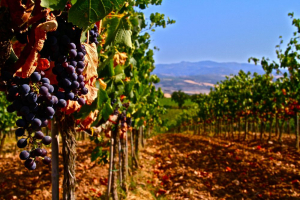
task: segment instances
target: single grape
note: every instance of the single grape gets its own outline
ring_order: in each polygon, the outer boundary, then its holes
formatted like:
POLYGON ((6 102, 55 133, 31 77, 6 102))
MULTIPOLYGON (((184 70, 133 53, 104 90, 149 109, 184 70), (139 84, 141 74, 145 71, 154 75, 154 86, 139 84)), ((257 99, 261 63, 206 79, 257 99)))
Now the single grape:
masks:
POLYGON ((18 139, 17 145, 19 148, 23 148, 27 146, 27 139, 23 138, 22 137, 19 141, 18 139))
POLYGON ((82 90, 85 86, 85 83, 83 82, 82 81, 79 85, 79 86, 82 90))
POLYGON ((81 92, 84 96, 85 95, 88 93, 88 89, 85 87, 84 87, 81 92))
POLYGON ((51 162, 51 158, 50 158, 46 156, 45 156, 43 160, 43 163, 46 164, 50 164, 51 162))
POLYGON ((75 58, 77 55, 77 51, 75 49, 71 49, 70 51, 69 49, 69 55, 71 58, 75 58))
POLYGON ((27 125, 25 120, 21 119, 19 119, 16 121, 16 125, 19 127, 25 127, 27 125))
POLYGON ((37 94, 33 92, 30 92, 27 96, 27 101, 30 103, 36 103, 37 101, 37 94))
POLYGON ((44 118, 41 119, 42 122, 41 127, 46 127, 48 124, 48 120, 44 118))
POLYGON ((27 160, 30 156, 29 152, 25 150, 23 150, 20 154, 19 156, 21 160, 27 160))
POLYGON ((81 63, 84 59, 84 54, 82 52, 78 52, 77 55, 77 57, 76 57, 78 61, 81 61, 81 63))
POLYGON ((63 85, 66 87, 72 86, 70 85, 72 84, 71 81, 66 78, 64 78, 63 81, 63 85))
POLYGON ((85 99, 81 98, 78 98, 78 103, 81 105, 85 105, 86 102, 85 99))
POLYGON ((74 43, 70 43, 68 46, 69 50, 74 49, 76 49, 76 45, 74 43))
POLYGON ((14 106, 15 110, 19 111, 23 106, 22 101, 20 99, 16 99, 13 103, 12 105, 14 106))
POLYGON ((26 115, 30 113, 30 110, 28 106, 23 106, 20 110, 20 111, 22 115, 26 115))
POLYGON ((41 84, 46 87, 47 87, 47 88, 49 92, 50 84, 46 83, 45 83, 41 84))
POLYGON ((75 72, 75 68, 71 65, 69 65, 66 69, 67 73, 72 74, 75 72))
POLYGON ((50 84, 50 80, 49 79, 44 77, 44 78, 41 79, 42 84, 43 83, 47 83, 50 84))
POLYGON ((48 93, 48 88, 45 86, 41 86, 39 90, 39 93, 42 95, 46 96, 48 93))
POLYGON ((46 149, 42 149, 42 155, 40 156, 45 157, 47 154, 47 150, 46 149))
POLYGON ((54 86, 53 85, 49 85, 49 88, 48 89, 49 93, 53 93, 54 91, 54 86))
POLYGON ((9 102, 13 102, 16 98, 16 96, 11 94, 9 94, 6 96, 6 100, 9 102))
POLYGON ((40 81, 41 79, 41 74, 40 74, 37 72, 33 72, 30 77, 32 82, 34 82, 35 83, 40 81))
POLYGON ((43 139, 44 135, 42 132, 43 131, 36 131, 34 137, 37 139, 43 139))
POLYGON ((63 99, 59 99, 58 104, 57 102, 57 106, 61 108, 65 108, 67 106, 67 102, 63 99))
POLYGON ((69 63, 68 65, 68 62, 64 62, 61 64, 63 65, 61 66, 65 68, 68 67, 69 63))
POLYGON ((82 74, 82 73, 84 69, 82 68, 76 68, 76 73, 78 74, 82 74))
POLYGON ((35 155, 38 156, 42 156, 43 152, 41 148, 37 148, 33 151, 35 151, 35 155))
POLYGON ((76 73, 73 73, 69 75, 72 81, 73 80, 74 81, 75 79, 76 81, 78 77, 76 73))
POLYGON ((36 118, 35 117, 31 123, 32 123, 32 126, 36 127, 40 127, 42 123, 40 119, 36 118))
POLYGON ((19 89, 18 86, 14 85, 15 86, 10 87, 8 91, 9 94, 13 96, 14 96, 18 93, 19 89))
POLYGON ((48 145, 52 142, 52 138, 49 136, 45 136, 44 138, 43 136, 42 142, 43 144, 48 145))
POLYGON ((16 110, 13 105, 9 105, 7 108, 7 112, 11 113, 16 111, 16 110))
POLYGON ((71 60, 70 62, 70 66, 71 65, 75 67, 77 66, 77 61, 73 60, 71 60))
POLYGON ((15 133, 17 137, 23 136, 25 132, 25 129, 23 128, 20 128, 16 129, 15 133))
POLYGON ((83 61, 78 61, 77 64, 77 68, 82 68, 82 70, 85 66, 83 61))
POLYGON ((52 116, 55 114, 55 110, 51 107, 48 106, 45 111, 47 115, 52 116))
POLYGON ((25 84, 21 85, 21 87, 19 89, 20 94, 27 94, 30 90, 30 86, 28 84, 25 84))
POLYGON ((30 113, 25 116, 25 117, 27 121, 31 122, 35 117, 36 116, 32 113, 30 113))
POLYGON ((84 76, 83 75, 79 75, 77 79, 78 82, 80 83, 84 81, 84 76))
POLYGON ((80 84, 76 81, 73 81, 71 87, 73 88, 71 89, 75 89, 79 88, 80 84))
POLYGON ((73 100, 75 96, 74 93, 70 92, 68 93, 66 93, 66 95, 65 99, 68 100, 73 100))
POLYGON ((30 170, 34 170, 36 168, 36 164, 34 160, 30 158, 26 160, 24 164, 26 168, 30 170))

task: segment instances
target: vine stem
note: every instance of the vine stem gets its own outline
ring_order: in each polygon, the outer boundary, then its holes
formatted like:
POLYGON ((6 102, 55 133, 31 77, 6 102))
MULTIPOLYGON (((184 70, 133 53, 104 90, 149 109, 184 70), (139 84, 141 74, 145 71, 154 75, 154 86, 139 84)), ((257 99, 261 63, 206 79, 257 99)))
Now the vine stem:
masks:
POLYGON ((52 200, 58 200, 59 198, 59 137, 58 126, 56 121, 55 118, 54 118, 51 123, 51 131, 52 143, 51 147, 52 151, 51 153, 52 159, 51 157, 52 165, 52 177, 51 175, 52 181, 52 200))

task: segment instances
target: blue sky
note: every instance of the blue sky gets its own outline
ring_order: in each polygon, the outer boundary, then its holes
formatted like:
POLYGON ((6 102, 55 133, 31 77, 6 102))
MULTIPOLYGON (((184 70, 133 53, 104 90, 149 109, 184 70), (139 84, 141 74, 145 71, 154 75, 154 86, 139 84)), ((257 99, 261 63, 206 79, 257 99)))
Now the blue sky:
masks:
POLYGON ((146 17, 149 18, 151 12, 156 12, 163 13, 172 19, 176 20, 175 24, 167 26, 165 29, 159 28, 153 33, 151 33, 152 47, 157 46, 160 50, 155 52, 155 58, 156 64, 167 63, 175 63, 183 61, 188 61, 193 62, 206 60, 210 60, 220 62, 234 62, 247 63, 249 57, 266 57, 276 61, 275 46, 279 44, 279 35, 283 36, 284 43, 282 47, 284 48, 296 29, 292 25, 292 21, 288 14, 290 12, 294 12, 296 17, 300 17, 300 0, 229 0, 225 1, 221 0, 163 0, 162 6, 152 6, 145 10, 146 17))

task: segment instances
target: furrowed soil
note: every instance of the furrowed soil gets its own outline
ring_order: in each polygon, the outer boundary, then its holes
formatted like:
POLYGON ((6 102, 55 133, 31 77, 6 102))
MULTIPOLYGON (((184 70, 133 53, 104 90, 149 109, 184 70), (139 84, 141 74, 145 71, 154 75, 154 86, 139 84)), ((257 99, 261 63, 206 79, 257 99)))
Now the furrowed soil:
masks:
MULTIPOLYGON (((300 174, 299 170, 300 162, 300 154, 290 145, 281 145, 273 141, 261 143, 255 141, 249 142, 239 142, 199 136, 179 134, 162 134, 147 140, 146 146, 139 152, 140 165, 139 169, 130 172, 132 176, 128 179, 129 192, 126 199, 148 200, 153 199, 181 199, 185 200, 202 199, 212 200, 219 199, 300 199, 300 174)), ((19 149, 15 156, 14 145, 10 146, 6 144, 0 160, 0 199, 51 199, 51 167, 39 163, 36 170, 30 171, 23 167, 23 163, 18 157, 19 149)), ((103 199, 107 185, 108 165, 100 165, 91 161, 90 156, 95 144, 89 141, 79 142, 77 148, 77 161, 76 176, 77 182, 76 191, 77 199, 103 199)), ((62 193, 63 168, 60 164, 60 192, 62 193)), ((284 143, 289 144, 288 138, 284 138, 284 143)), ((124 193, 120 192, 120 196, 124 193)))

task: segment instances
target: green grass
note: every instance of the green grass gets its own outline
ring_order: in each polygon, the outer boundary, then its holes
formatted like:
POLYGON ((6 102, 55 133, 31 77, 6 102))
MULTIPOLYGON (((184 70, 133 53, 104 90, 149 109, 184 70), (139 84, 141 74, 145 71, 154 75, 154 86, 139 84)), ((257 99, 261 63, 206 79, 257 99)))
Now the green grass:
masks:
MULTIPOLYGON (((162 98, 161 100, 160 98, 160 103, 165 106, 171 106, 178 107, 178 104, 170 98, 162 98)), ((187 100, 186 100, 183 106, 185 107, 188 106, 192 106, 196 104, 194 103, 189 99, 187 100)))

